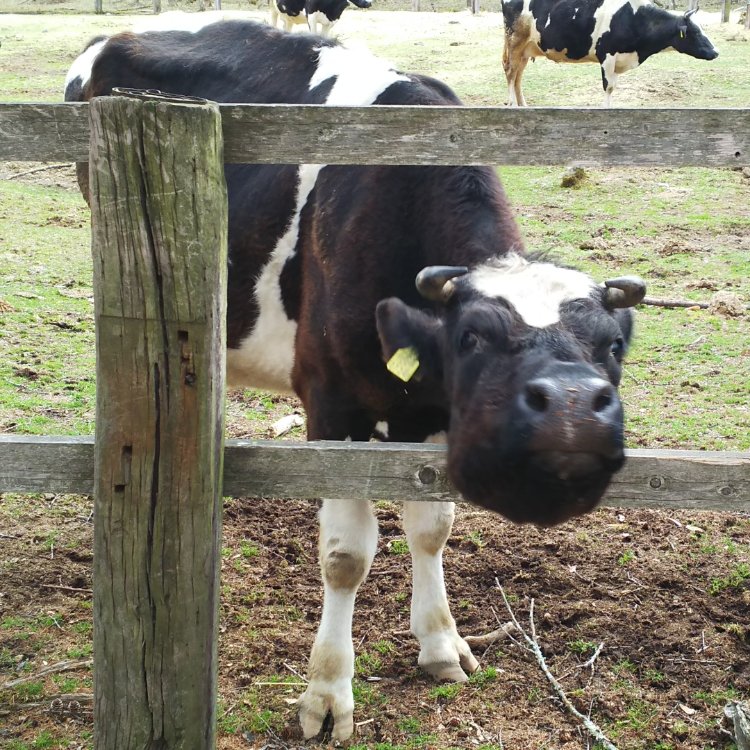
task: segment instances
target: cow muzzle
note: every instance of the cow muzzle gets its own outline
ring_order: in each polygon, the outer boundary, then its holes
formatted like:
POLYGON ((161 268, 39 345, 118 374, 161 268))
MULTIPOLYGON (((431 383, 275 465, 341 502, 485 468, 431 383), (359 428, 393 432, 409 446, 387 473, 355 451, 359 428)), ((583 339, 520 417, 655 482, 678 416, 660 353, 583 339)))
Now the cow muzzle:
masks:
POLYGON ((520 432, 528 437, 524 449, 527 478, 529 484, 536 487, 536 518, 525 519, 544 525, 560 522, 589 511, 598 503, 612 476, 624 463, 623 414, 621 402, 614 386, 589 368, 579 365, 563 364, 527 383, 517 398, 515 423, 520 432))
MULTIPOLYGON (((493 437, 467 446, 458 444, 451 446, 449 466, 452 481, 468 500, 500 513, 512 521, 548 526, 560 523, 592 510, 601 499, 613 475, 624 464, 623 425, 623 410, 616 388, 586 364, 556 363, 525 383, 516 395, 509 419, 492 432, 493 437)), ((477 419, 472 422, 476 429, 477 419)))
POLYGON ((586 460, 571 461, 569 468, 558 458, 566 455, 599 456, 608 459, 616 459, 622 455, 622 406, 616 390, 610 382, 575 365, 559 365, 556 370, 527 382, 517 399, 515 422, 521 431, 529 435, 528 450, 541 456, 550 455, 549 467, 562 475, 569 473, 574 475, 586 469, 586 460))

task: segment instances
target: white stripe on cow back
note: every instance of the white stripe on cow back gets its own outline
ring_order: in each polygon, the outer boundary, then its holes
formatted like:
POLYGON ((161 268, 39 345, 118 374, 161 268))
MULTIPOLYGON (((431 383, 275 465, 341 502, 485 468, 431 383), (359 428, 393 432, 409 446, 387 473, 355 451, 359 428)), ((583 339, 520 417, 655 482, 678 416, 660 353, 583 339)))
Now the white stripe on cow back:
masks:
POLYGON ((75 59, 68 72, 66 77, 64 91, 74 81, 79 77, 82 87, 85 86, 90 78, 92 69, 94 62, 108 40, 104 39, 90 46, 75 59))
POLYGON ((577 271, 559 267, 549 263, 531 262, 513 253, 505 257, 497 259, 475 269, 468 277, 472 287, 488 297, 501 298, 512 305, 527 325, 540 328, 555 324, 560 321, 560 306, 567 301, 590 297, 596 286, 589 276, 577 271))
MULTIPOLYGON (((136 21, 131 28, 132 33, 140 34, 150 31, 184 31, 196 33, 206 27, 225 19, 226 14, 213 12, 208 12, 200 14, 191 14, 180 11, 169 11, 158 16, 136 21)), ((90 78, 93 65, 95 61, 108 39, 103 39, 89 47, 76 58, 67 73, 64 90, 77 78, 80 78, 81 86, 85 86, 90 78)))
MULTIPOLYGON (((278 242, 257 280, 254 292, 259 311, 256 323, 252 331, 242 342, 239 348, 227 351, 227 377, 231 385, 249 385, 284 392, 292 391, 291 374, 294 358, 294 345, 297 323, 287 318, 282 299, 279 280, 286 262, 295 253, 299 235, 300 216, 314 187, 320 171, 325 165, 301 165, 294 211, 284 234, 278 242)), ((381 93, 396 81, 409 79, 396 71, 387 63, 375 57, 366 50, 334 46, 318 48, 318 62, 308 85, 309 91, 335 76, 336 80, 325 102, 330 105, 368 105, 373 103, 381 93)))
POLYGON ((378 58, 365 48, 348 48, 341 46, 327 46, 318 48, 318 63, 309 84, 309 89, 312 90, 325 81, 335 76, 336 80, 326 100, 326 104, 334 106, 356 106, 372 104, 383 91, 397 81, 409 81, 408 77, 395 71, 387 61, 378 58))
POLYGON ((230 384, 235 385, 243 384, 284 392, 291 392, 291 373, 294 355, 294 343, 297 326, 296 322, 287 318, 282 298, 279 280, 285 264, 294 253, 298 239, 300 215, 314 186, 323 165, 302 165, 299 170, 299 176, 295 209, 287 229, 275 247, 268 262, 263 268, 255 284, 254 293, 259 312, 256 323, 251 333, 242 342, 239 348, 227 350, 227 377, 230 384))

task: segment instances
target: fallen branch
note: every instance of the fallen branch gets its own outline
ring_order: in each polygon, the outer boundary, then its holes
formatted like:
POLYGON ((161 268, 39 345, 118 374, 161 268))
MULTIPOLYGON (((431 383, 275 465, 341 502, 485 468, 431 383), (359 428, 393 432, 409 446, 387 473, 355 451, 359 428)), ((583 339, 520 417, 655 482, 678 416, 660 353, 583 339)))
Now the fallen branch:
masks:
MULTIPOLYGON (((650 306, 654 306, 668 308, 690 308, 709 309, 712 303, 706 302, 677 299, 660 298, 650 297, 644 297, 640 304, 650 306)), ((744 305, 744 309, 750 310, 750 305, 744 305)))
POLYGON ((601 642, 596 649, 594 653, 584 664, 580 665, 580 669, 581 668, 591 667, 593 672, 594 663, 600 654, 604 646, 604 642, 601 642))
POLYGON ((74 592, 89 593, 93 594, 93 589, 72 587, 63 585, 47 584, 41 584, 41 587, 45 588, 65 591, 70 592, 74 592))
POLYGON ((54 164, 46 165, 10 175, 2 178, 6 180, 12 180, 32 174, 44 171, 69 167, 74 166, 70 163, 65 163, 61 164, 54 164))
POLYGON ((26 702, 17 702, 0 704, 0 715, 9 715, 13 712, 24 711, 34 708, 43 708, 51 712, 55 713, 67 711, 78 710, 93 704, 94 696, 89 693, 77 693, 73 694, 61 694, 48 696, 44 701, 26 702))
POLYGON ((688 300, 645 297, 640 304, 651 306, 655 306, 667 308, 693 308, 708 309, 710 303, 704 302, 700 302, 688 300))
POLYGON ((465 636, 464 639, 470 647, 487 648, 500 640, 509 638, 511 633, 515 630, 515 625, 511 622, 507 622, 497 629, 483 635, 465 636))
POLYGON ((37 673, 29 675, 7 682, 0 686, 0 690, 10 689, 22 684, 33 681, 51 674, 74 670, 89 667, 93 664, 93 659, 89 658, 90 659, 70 660, 64 661, 44 668, 37 673))
POLYGON ((568 711, 579 720, 594 738, 607 750, 619 750, 607 737, 597 724, 576 709, 559 683, 550 671, 537 640, 534 618, 534 598, 530 601, 529 619, 531 634, 530 636, 520 625, 502 587, 496 578, 496 585, 499 589, 508 612, 515 627, 527 644, 526 649, 533 654, 543 673, 568 711))

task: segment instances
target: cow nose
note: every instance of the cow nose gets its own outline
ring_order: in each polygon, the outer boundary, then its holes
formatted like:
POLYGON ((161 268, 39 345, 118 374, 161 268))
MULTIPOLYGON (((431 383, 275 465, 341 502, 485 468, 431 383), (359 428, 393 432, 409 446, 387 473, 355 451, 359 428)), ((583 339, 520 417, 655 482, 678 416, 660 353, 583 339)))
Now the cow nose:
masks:
POLYGON ((578 413, 583 416, 587 413, 605 421, 619 411, 619 401, 614 387, 608 382, 600 378, 592 378, 568 382, 544 377, 536 379, 526 384, 523 394, 523 406, 537 418, 545 414, 555 415, 560 411, 578 413))
POLYGON ((583 453, 612 458, 622 457, 622 406, 616 390, 612 384, 587 368, 573 365, 564 365, 531 380, 523 386, 517 402, 519 419, 516 425, 520 435, 526 435, 528 448, 533 452, 549 452, 564 454, 583 453))

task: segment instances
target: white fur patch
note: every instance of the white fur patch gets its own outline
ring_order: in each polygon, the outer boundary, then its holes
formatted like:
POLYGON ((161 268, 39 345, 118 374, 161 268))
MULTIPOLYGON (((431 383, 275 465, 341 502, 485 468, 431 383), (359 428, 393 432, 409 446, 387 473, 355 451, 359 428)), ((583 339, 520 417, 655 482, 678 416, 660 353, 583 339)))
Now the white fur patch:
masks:
POLYGON ((595 52, 597 43, 603 34, 610 30, 612 18, 616 12, 626 5, 630 4, 634 13, 643 5, 651 5, 650 0, 604 0, 594 13, 595 25, 592 35, 592 43, 589 52, 589 58, 593 58, 592 61, 596 60, 595 52))
POLYGON ((468 277, 473 288, 488 297, 501 298, 512 305, 527 325, 542 328, 560 322, 560 305, 571 300, 590 297, 596 286, 592 279, 585 274, 574 270, 562 268, 548 263, 530 262, 514 253, 505 258, 498 259, 475 269, 468 277))
POLYGON ((81 86, 85 86, 90 78, 93 65, 95 60, 108 40, 105 39, 94 44, 89 47, 75 59, 68 72, 65 81, 65 91, 76 78, 80 78, 81 82, 81 86))
POLYGON ((309 84, 310 91, 325 81, 335 76, 336 80, 325 104, 336 106, 356 106, 372 104, 383 91, 397 81, 409 81, 408 77, 395 71, 389 63, 376 57, 365 48, 348 48, 337 46, 319 48, 319 57, 318 64, 309 84))
POLYGON ((254 293, 259 310, 258 318, 252 332, 242 342, 240 348, 227 350, 227 379, 232 384, 245 384, 285 392, 292 391, 291 374, 294 356, 294 345, 297 323, 287 317, 283 304, 279 282, 286 261, 294 254, 299 232, 300 215, 314 186, 323 165, 302 165, 300 169, 295 210, 286 231, 278 242, 255 284, 254 293))
MULTIPOLYGON (((287 260, 294 254, 299 235, 300 215, 315 185, 319 172, 326 165, 303 165, 300 169, 295 209, 284 234, 278 242, 257 280, 254 293, 259 309, 259 315, 253 330, 242 342, 239 348, 227 350, 227 377, 231 385, 247 385, 289 393, 292 389, 291 378, 297 322, 287 318, 282 301, 279 279, 287 260)), ((319 48, 319 61, 309 83, 309 90, 336 75, 336 81, 326 101, 330 105, 370 105, 389 86, 396 81, 409 79, 393 70, 389 64, 375 57, 365 49, 352 50, 339 46, 319 48)))

